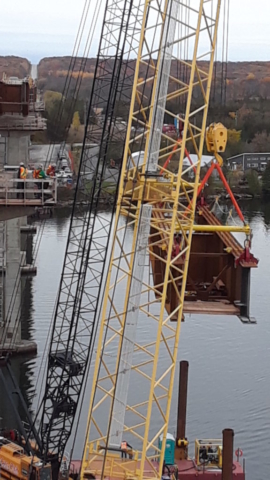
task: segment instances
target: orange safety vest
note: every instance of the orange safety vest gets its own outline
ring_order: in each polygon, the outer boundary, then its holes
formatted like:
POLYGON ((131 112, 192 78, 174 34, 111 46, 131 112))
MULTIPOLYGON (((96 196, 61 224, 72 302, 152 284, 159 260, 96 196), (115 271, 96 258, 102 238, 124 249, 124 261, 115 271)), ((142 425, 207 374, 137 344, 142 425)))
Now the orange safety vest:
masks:
POLYGON ((52 177, 55 176, 55 170, 50 164, 48 168, 46 171, 46 173, 47 175, 52 177))
POLYGON ((37 178, 35 179, 39 178, 40 169, 35 169, 33 172, 33 178, 37 178))
POLYGON ((27 173, 27 169, 23 167, 20 167, 20 179, 26 179, 27 173))

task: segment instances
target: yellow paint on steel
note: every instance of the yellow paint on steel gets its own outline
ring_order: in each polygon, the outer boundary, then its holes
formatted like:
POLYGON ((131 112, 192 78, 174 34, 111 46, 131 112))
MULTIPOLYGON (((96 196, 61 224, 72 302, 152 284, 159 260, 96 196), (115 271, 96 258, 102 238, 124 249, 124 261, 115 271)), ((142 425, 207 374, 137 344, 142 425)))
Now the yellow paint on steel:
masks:
POLYGON ((251 229, 249 225, 239 226, 216 225, 194 225, 193 227, 193 231, 196 232, 214 232, 212 233, 218 232, 245 233, 246 235, 250 235, 251 231, 251 229))
MULTIPOLYGON (((176 145, 179 159, 177 174, 167 171, 161 181, 148 175, 146 170, 148 148, 154 119, 155 101, 159 92, 158 77, 162 72, 163 64, 162 37, 173 0, 145 0, 140 41, 133 88, 122 172, 120 181, 110 262, 103 299, 103 306, 98 337, 96 358, 93 375, 87 431, 81 475, 84 479, 90 472, 97 478, 123 479, 130 478, 144 479, 161 478, 170 413, 175 369, 176 365, 192 236, 196 229, 211 231, 208 226, 194 226, 194 219, 200 174, 201 160, 203 150, 221 0, 198 0, 189 8, 189 2, 182 2, 188 13, 189 23, 174 44, 183 44, 188 37, 193 44, 192 63, 179 58, 178 62, 188 68, 187 82, 182 81, 182 87, 165 98, 183 98, 186 112, 182 114, 184 126, 181 145, 177 139, 171 139, 172 146, 176 145), (139 322, 143 321, 147 332, 146 339, 143 335, 135 339, 131 368, 132 382, 139 385, 138 400, 128 397, 123 424, 123 433, 134 448, 132 459, 122 459, 121 455, 110 449, 109 441, 121 355, 129 316, 128 308, 130 286, 133 279, 133 271, 139 226, 141 205, 146 203, 152 206, 151 227, 147 254, 158 259, 164 268, 162 279, 154 285, 150 278, 143 277, 141 298, 137 307, 139 311, 139 322), (135 147, 138 136, 131 137, 131 125, 144 125, 145 146, 143 164, 130 170, 129 158, 135 147), (184 159, 188 143, 192 143, 198 155, 195 179, 191 183, 184 177, 186 170, 184 159), (177 258, 183 258, 183 269, 178 268, 172 255, 175 230, 181 233, 181 250, 177 258), (169 316, 165 308, 168 301, 168 287, 176 290, 178 304, 169 316), (153 11, 157 12, 158 21, 155 26, 159 36, 155 43, 150 41, 154 31, 151 21, 153 11), (167 259, 155 248, 161 241, 156 239, 157 234, 167 250, 167 259), (152 86, 151 98, 146 100, 141 89, 148 84, 152 86), (145 64, 149 67, 144 78, 139 78, 140 67, 145 64), (163 435, 162 448, 156 446, 159 435, 163 435), (152 462, 158 457, 160 461, 157 469, 152 462), (193 96, 196 87, 196 107, 193 107, 193 96), (207 32, 208 46, 202 36, 207 32), (171 317, 178 318, 177 322, 171 322, 171 317), (178 285, 177 279, 181 279, 181 286, 178 285), (200 61, 208 59, 202 66, 200 61)), ((158 160, 164 159, 164 145, 160 145, 158 160)), ((166 112, 171 113, 167 103, 166 112)), ((167 142, 168 138, 164 133, 163 137, 167 142)), ((230 232, 234 228, 226 227, 230 232)), ((171 73, 170 80, 175 80, 171 73)))
MULTIPOLYGON (((84 478, 85 472, 90 468, 91 470, 91 460, 94 458, 90 455, 94 450, 94 444, 90 441, 91 425, 95 422, 93 418, 93 414, 97 408, 97 405, 94 405, 96 394, 96 387, 98 380, 100 362, 102 359, 103 339, 106 323, 106 310, 103 309, 97 347, 97 352, 92 385, 91 394, 88 417, 86 435, 86 441, 84 449, 81 473, 81 478, 84 478)), ((135 107, 135 100, 137 96, 137 90, 136 86, 139 81, 139 74, 140 62, 137 60, 134 78, 134 84, 132 92, 130 112, 127 129, 127 133, 123 161, 124 163, 119 184, 119 189, 116 213, 116 219, 120 218, 121 212, 121 199, 124 193, 125 178, 127 170, 127 164, 130 152, 130 144, 131 130, 133 117, 132 113, 135 107)), ((142 27, 138 52, 138 57, 141 58, 144 41, 144 35, 143 33, 146 27, 148 7, 148 1, 146 0, 143 12, 142 27)), ((109 297, 110 287, 110 280, 113 267, 113 255, 111 255, 110 263, 104 295, 105 303, 107 307, 106 301, 109 297)), ((113 238, 116 238, 118 225, 116 220, 113 235, 113 238)), ((104 471, 104 465, 106 461, 106 458, 104 458, 101 475, 104 471)), ((97 427, 97 431, 100 432, 100 438, 102 438, 101 430, 97 427)), ((98 442, 95 443, 97 449, 98 442)), ((114 384, 113 379, 111 384, 114 384)))

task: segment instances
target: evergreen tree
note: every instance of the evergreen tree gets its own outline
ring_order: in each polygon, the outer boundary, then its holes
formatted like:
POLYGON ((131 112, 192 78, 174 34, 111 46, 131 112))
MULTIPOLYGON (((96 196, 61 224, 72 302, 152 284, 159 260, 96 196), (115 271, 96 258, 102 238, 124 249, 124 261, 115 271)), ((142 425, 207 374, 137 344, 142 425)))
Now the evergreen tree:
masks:
POLYGON ((261 185, 258 177, 258 173, 257 172, 253 170, 249 170, 246 174, 246 180, 247 180, 250 192, 253 196, 260 195, 261 193, 261 185))

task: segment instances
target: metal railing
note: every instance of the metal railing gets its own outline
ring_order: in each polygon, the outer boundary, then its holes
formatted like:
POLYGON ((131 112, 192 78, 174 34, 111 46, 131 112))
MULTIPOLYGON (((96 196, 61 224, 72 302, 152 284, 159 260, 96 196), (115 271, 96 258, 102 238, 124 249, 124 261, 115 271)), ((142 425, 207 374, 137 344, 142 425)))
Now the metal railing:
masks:
POLYGON ((197 466, 201 466, 209 468, 222 468, 222 443, 223 443, 221 439, 196 439, 195 442, 195 462, 197 466))
POLYGON ((35 179, 18 179, 14 178, 10 179, 5 178, 5 179, 0 180, 0 205, 23 205, 27 206, 32 205, 52 205, 57 203, 57 178, 47 178, 43 180, 35 179))
POLYGON ((37 101, 29 103, 29 110, 30 112, 34 111, 35 112, 44 111, 45 109, 45 105, 44 101, 38 100, 37 101))
POLYGON ((46 130, 46 119, 39 117, 29 116, 25 117, 21 116, 20 118, 16 112, 16 115, 6 114, 5 118, 3 122, 0 121, 0 129, 5 131, 8 130, 46 130))
POLYGON ((4 323, 5 315, 5 278, 4 271, 6 264, 6 222, 2 221, 0 221, 0 266, 1 270, 0 281, 0 327, 2 327, 4 323))

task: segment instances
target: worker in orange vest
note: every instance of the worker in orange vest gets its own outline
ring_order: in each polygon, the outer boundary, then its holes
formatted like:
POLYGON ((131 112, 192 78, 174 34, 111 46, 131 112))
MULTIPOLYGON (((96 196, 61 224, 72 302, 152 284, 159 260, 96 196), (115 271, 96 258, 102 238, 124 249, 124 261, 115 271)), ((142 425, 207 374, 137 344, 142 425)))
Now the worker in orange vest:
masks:
POLYGON ((174 242, 172 248, 172 258, 174 258, 178 256, 180 252, 180 238, 178 234, 174 236, 174 242))
POLYGON ((24 197, 25 181, 27 177, 28 172, 23 162, 21 162, 19 167, 18 174, 18 179, 23 180, 25 180, 17 183, 17 189, 22 190, 24 191, 22 193, 20 192, 17 193, 17 197, 18 199, 22 198, 23 199, 24 197))
POLYGON ((55 164, 51 164, 51 166, 50 164, 46 171, 46 175, 50 177, 55 177, 56 170, 56 166, 55 164))
MULTIPOLYGON (((40 166, 39 166, 33 170, 33 178, 35 179, 39 179, 40 172, 41 170, 40 166)), ((35 184, 37 189, 40 189, 40 182, 38 182, 35 184)), ((37 198, 40 198, 40 194, 36 193, 38 194, 35 194, 36 199, 37 198)))
POLYGON ((38 168, 34 169, 32 174, 34 179, 37 179, 39 175, 40 169, 41 168, 38 168))

